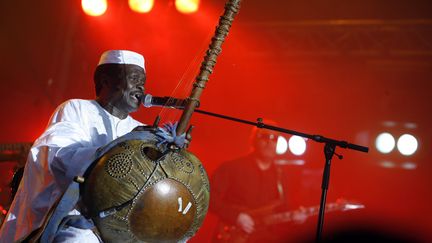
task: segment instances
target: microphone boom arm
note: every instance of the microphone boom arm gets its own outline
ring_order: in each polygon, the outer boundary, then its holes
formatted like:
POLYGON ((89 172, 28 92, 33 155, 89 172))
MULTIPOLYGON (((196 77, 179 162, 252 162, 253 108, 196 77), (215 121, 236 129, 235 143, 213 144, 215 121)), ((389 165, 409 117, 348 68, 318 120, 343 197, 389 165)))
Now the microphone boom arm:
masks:
POLYGON ((271 130, 302 137, 307 138, 320 143, 333 144, 338 147, 345 148, 367 153, 370 149, 367 147, 355 144, 349 143, 345 141, 340 141, 319 135, 313 135, 300 132, 279 127, 265 124, 262 118, 257 118, 257 122, 253 122, 237 118, 206 111, 198 109, 195 109, 195 112, 202 114, 219 118, 233 121, 258 127, 259 128, 271 130))

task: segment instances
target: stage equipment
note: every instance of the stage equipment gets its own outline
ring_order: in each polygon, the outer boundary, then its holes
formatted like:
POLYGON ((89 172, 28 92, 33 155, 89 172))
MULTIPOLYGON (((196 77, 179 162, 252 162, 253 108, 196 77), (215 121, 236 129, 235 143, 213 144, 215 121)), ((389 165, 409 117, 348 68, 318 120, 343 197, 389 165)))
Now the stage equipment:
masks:
POLYGON ((416 151, 418 147, 418 142, 416 138, 413 135, 409 134, 404 134, 400 136, 397 142, 397 148, 402 155, 407 156, 413 155, 416 151))
POLYGON ((107 0, 82 0, 81 3, 82 8, 84 12, 88 15, 93 16, 99 16, 103 15, 106 11, 108 6, 107 0))
POLYGON ((175 6, 178 11, 185 14, 189 14, 197 12, 199 7, 200 1, 201 0, 175 0, 175 6))
POLYGON ((385 132, 378 135, 375 141, 375 145, 378 151, 384 154, 390 153, 394 148, 396 143, 394 137, 389 133, 385 132))
POLYGON ((154 5, 154 0, 128 0, 128 4, 131 10, 132 10, 139 13, 147 13, 151 11, 154 5))
POLYGON ((177 125, 167 126, 163 129, 158 127, 158 121, 152 126, 139 129, 115 140, 101 149, 97 158, 87 171, 84 177, 76 180, 82 182, 80 191, 85 208, 84 214, 92 218, 101 234, 103 242, 182 242, 192 237, 201 225, 207 212, 209 200, 209 184, 207 175, 200 161, 183 147, 182 143, 187 136, 186 129, 192 114, 199 103, 199 98, 213 70, 217 57, 221 51, 221 46, 227 35, 233 20, 239 9, 240 0, 229 0, 226 5, 224 13, 220 20, 203 61, 193 89, 186 101, 186 107, 177 125))
POLYGON ((323 227, 324 221, 324 216, 326 201, 327 193, 329 185, 330 172, 331 162, 333 155, 336 155, 339 159, 343 159, 343 156, 336 153, 335 151, 337 147, 345 148, 367 153, 370 149, 367 147, 354 144, 343 141, 336 140, 319 135, 313 135, 304 133, 275 126, 264 124, 262 118, 258 118, 257 122, 253 122, 237 118, 215 113, 196 109, 195 112, 206 115, 213 116, 219 118, 237 122, 251 125, 262 129, 266 129, 288 134, 294 135, 313 140, 313 141, 325 144, 324 149, 325 160, 325 164, 323 172, 322 185, 321 184, 322 191, 318 216, 318 220, 316 236, 316 240, 317 242, 321 241, 323 227))
POLYGON ((290 152, 297 156, 303 155, 305 153, 306 149, 306 142, 304 138, 297 136, 291 136, 288 143, 289 145, 290 152))
POLYGON ((167 96, 163 97, 155 97, 149 94, 145 94, 141 99, 142 104, 146 107, 166 107, 180 109, 184 109, 186 105, 186 99, 179 99, 167 96))

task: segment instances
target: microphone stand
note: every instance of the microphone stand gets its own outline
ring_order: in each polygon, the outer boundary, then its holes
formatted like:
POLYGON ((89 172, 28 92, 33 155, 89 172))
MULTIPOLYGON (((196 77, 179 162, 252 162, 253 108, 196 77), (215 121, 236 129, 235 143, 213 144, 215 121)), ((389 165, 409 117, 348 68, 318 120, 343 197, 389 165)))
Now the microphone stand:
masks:
POLYGON ((336 140, 319 135, 313 135, 286 129, 280 127, 264 124, 262 118, 258 118, 257 122, 253 122, 237 118, 219 114, 201 110, 199 109, 195 109, 194 112, 237 122, 251 125, 259 128, 271 130, 279 132, 298 136, 310 139, 316 142, 325 143, 324 150, 325 160, 325 164, 323 172, 322 183, 321 187, 322 189, 318 219, 317 229, 316 236, 316 242, 320 242, 321 240, 324 221, 325 206, 326 202, 327 192, 329 187, 329 183, 331 162, 333 155, 336 155, 340 160, 344 157, 335 153, 336 147, 345 148, 367 153, 369 149, 368 147, 358 145, 350 143, 343 141, 336 140))

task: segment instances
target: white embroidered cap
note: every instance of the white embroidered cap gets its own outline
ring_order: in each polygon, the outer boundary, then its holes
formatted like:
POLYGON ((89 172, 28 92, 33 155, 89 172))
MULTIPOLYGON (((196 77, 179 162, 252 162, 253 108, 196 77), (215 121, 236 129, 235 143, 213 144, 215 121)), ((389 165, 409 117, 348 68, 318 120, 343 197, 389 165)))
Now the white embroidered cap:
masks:
POLYGON ((143 55, 140 54, 132 51, 126 50, 109 50, 107 51, 106 51, 102 54, 99 62, 98 65, 105 64, 132 64, 137 65, 141 67, 145 70, 145 61, 143 55))

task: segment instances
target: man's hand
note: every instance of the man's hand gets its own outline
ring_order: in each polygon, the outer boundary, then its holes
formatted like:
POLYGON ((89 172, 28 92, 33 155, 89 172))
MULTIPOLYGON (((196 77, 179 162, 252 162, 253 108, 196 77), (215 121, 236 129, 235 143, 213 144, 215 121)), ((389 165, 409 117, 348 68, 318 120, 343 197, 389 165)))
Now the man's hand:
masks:
MULTIPOLYGON (((194 127, 193 125, 189 126, 188 130, 182 135, 184 140, 180 140, 180 141, 182 145, 179 145, 178 141, 173 138, 177 138, 181 137, 175 135, 175 130, 177 123, 174 125, 170 123, 171 124, 166 124, 165 123, 164 128, 159 128, 159 130, 156 130, 156 135, 158 135, 163 139, 167 140, 174 143, 178 146, 180 147, 187 148, 189 145, 192 139, 192 131, 194 127), (171 138, 173 139, 168 139, 171 138)), ((149 126, 137 126, 131 131, 144 131, 153 129, 155 127, 149 126)))
POLYGON ((243 230, 247 233, 250 234, 254 231, 254 227, 255 225, 254 221, 251 216, 245 213, 240 213, 237 218, 237 225, 243 230))

